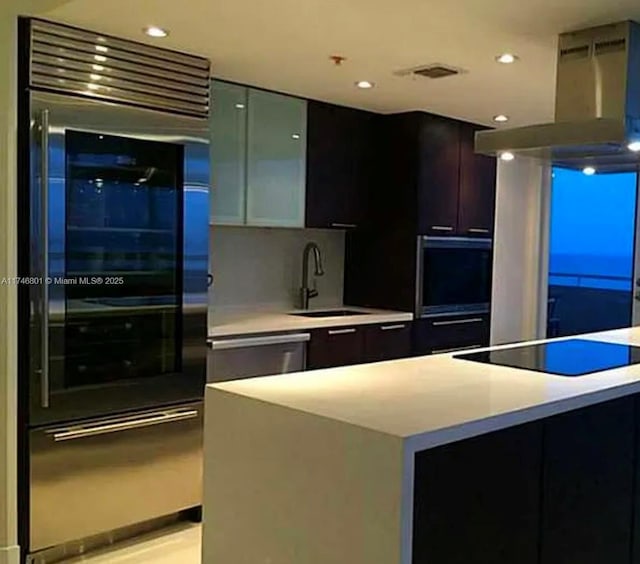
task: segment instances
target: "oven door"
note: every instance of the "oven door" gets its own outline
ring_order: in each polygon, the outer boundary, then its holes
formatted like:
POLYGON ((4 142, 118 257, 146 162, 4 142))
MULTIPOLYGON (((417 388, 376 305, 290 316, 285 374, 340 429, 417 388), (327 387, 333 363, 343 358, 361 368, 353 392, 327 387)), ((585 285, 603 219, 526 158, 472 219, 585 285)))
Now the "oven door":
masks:
POLYGON ((203 395, 206 365, 206 306, 208 251, 208 136, 206 120, 186 117, 40 92, 31 92, 31 151, 30 302, 30 422, 32 426, 197 399, 203 395))
POLYGON ((418 240, 418 276, 416 296, 416 316, 421 317, 460 313, 468 313, 479 314, 488 312, 491 297, 493 253, 491 239, 420 236, 418 240))

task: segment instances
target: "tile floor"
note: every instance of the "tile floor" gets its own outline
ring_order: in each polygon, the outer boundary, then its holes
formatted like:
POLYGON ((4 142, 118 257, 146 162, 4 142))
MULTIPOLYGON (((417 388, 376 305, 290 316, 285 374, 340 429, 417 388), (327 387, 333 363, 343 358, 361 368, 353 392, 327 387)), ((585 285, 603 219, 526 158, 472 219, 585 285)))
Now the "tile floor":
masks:
POLYGON ((189 523, 175 525, 166 529, 148 534, 83 556, 64 561, 65 564, 201 564, 201 526, 189 523))

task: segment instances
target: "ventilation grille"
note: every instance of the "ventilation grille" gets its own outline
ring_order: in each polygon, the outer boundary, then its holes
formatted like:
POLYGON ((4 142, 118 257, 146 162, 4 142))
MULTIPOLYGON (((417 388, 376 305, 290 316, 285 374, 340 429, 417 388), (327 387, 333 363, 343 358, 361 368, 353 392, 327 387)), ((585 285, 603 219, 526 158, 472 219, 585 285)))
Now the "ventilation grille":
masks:
POLYGON ((591 47, 588 43, 583 45, 575 46, 567 48, 560 49, 560 60, 571 60, 582 59, 590 57, 591 47))
POLYGON ((397 71, 393 73, 397 76, 418 76, 433 79, 438 79, 462 74, 466 71, 462 69, 442 64, 432 64, 428 65, 423 65, 418 67, 414 67, 397 71))
POLYGON ((413 71, 413 74, 433 79, 443 78, 459 74, 459 72, 455 69, 447 67, 440 65, 436 65, 418 69, 413 71))
POLYGON ((179 53, 39 20, 31 20, 31 56, 30 83, 31 87, 66 93, 202 118, 208 117, 210 101, 210 64, 207 59, 179 53))
POLYGON ((596 56, 608 53, 621 52, 625 51, 627 46, 626 38, 621 38, 619 39, 609 40, 595 43, 594 49, 596 56))

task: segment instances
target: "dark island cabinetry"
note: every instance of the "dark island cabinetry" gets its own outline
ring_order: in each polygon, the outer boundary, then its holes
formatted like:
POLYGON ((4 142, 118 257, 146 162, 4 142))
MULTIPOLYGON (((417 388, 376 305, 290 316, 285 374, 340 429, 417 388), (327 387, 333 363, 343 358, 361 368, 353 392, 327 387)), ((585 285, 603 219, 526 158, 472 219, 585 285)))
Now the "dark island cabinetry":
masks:
POLYGON ((533 423, 478 437, 419 453, 416 457, 415 474, 413 564, 537 564, 539 507, 540 502, 539 481, 542 456, 542 423, 533 423))
POLYGON ((420 452, 415 458, 413 545, 413 564, 638 564, 640 538, 638 490, 640 444, 637 432, 640 420, 640 404, 637 397, 629 396, 526 424, 420 452))

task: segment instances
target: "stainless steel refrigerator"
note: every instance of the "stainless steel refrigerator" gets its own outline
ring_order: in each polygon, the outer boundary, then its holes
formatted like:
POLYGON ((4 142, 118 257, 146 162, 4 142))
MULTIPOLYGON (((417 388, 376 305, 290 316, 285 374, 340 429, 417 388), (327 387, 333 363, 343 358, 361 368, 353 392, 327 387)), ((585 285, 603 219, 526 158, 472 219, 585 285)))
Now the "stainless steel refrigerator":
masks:
POLYGON ((205 59, 40 20, 20 20, 19 199, 19 368, 21 471, 21 539, 30 555, 200 505, 202 405, 206 365, 209 165, 208 130, 210 64, 205 59))

